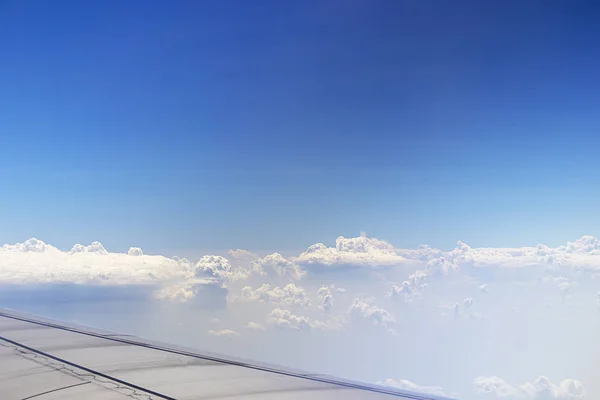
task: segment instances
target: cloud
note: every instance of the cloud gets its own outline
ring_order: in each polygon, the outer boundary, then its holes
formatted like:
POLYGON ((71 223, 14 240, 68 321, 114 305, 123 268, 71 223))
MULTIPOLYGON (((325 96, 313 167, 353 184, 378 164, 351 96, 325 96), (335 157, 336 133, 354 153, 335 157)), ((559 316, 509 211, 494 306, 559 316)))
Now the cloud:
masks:
POLYGON ((142 256, 143 254, 143 252, 141 248, 137 247, 130 247, 127 254, 131 256, 142 256))
POLYGON ((186 281, 177 283, 159 289, 154 292, 154 296, 156 299, 181 303, 185 303, 204 308, 213 309, 226 308, 227 302, 228 289, 221 284, 218 280, 212 279, 193 279, 186 281))
POLYGON ((403 257, 397 254, 393 246, 385 241, 364 236, 356 238, 346 238, 341 236, 336 239, 336 246, 332 248, 320 243, 311 246, 293 261, 304 267, 310 268, 314 271, 318 271, 318 268, 330 268, 349 267, 375 269, 377 268, 395 266, 404 264, 407 260, 403 257))
POLYGON ((333 305, 333 294, 332 287, 330 286, 322 286, 317 292, 317 293, 319 300, 320 305, 319 306, 322 310, 327 311, 331 309, 333 305))
POLYGON ((428 272, 424 270, 419 270, 409 275, 407 280, 403 281, 401 285, 393 285, 387 295, 389 297, 395 300, 401 299, 405 302, 410 302, 421 296, 423 290, 426 286, 426 282, 429 276, 428 272))
POLYGON ((387 328, 395 323, 395 319, 393 315, 385 309, 369 304, 356 298, 353 304, 350 309, 350 314, 359 316, 369 321, 375 325, 378 325, 387 328))
POLYGON ((72 249, 71 248, 71 253, 92 253, 101 255, 105 255, 109 253, 108 252, 100 242, 96 241, 95 241, 91 244, 87 246, 79 244, 74 245, 72 249))
POLYGON ((255 290, 253 290, 249 285, 242 288, 240 297, 242 301, 258 301, 263 303, 292 305, 301 306, 311 306, 311 301, 307 296, 305 290, 291 283, 282 288, 280 287, 276 287, 272 288, 270 284, 264 284, 255 290))
POLYGON ((251 264, 254 270, 261 271, 267 270, 273 272, 280 277, 289 277, 293 279, 301 279, 304 273, 298 265, 288 260, 278 253, 274 253, 258 259, 251 264))
POLYGON ((586 397, 586 393, 582 383, 579 381, 571 379, 566 379, 557 384, 552 383, 546 376, 540 376, 533 381, 517 386, 510 385, 498 377, 493 376, 491 377, 478 377, 473 382, 476 393, 490 399, 494 398, 544 400, 584 400, 586 397))
POLYGON ((298 330, 304 330, 309 329, 313 327, 313 323, 308 317, 298 316, 293 314, 288 310, 277 308, 270 313, 267 319, 267 324, 280 328, 298 330))
POLYGON ((198 277, 206 277, 217 278, 226 281, 245 280, 253 273, 250 270, 238 267, 234 267, 227 258, 221 256, 211 255, 206 255, 201 258, 196 265, 195 274, 198 277))
POLYGON ((326 322, 318 320, 315 320, 305 316, 300 316, 292 314, 289 310, 279 308, 275 308, 267 317, 267 324, 278 328, 294 330, 309 330, 313 329, 328 330, 337 330, 341 329, 342 325, 341 321, 330 321, 326 322))
POLYGON ((508 384, 503 380, 494 376, 489 377, 478 377, 474 379, 473 383, 475 392, 480 395, 491 395, 495 396, 499 398, 505 398, 518 397, 520 393, 518 389, 508 384))
POLYGON ((209 330, 207 333, 212 336, 225 337, 229 337, 229 338, 233 337, 237 337, 242 336, 237 332, 232 330, 226 329, 222 329, 224 330, 209 330))
POLYGON ((3 245, 0 249, 3 253, 17 253, 33 252, 37 253, 50 252, 59 252, 59 250, 52 246, 47 244, 44 242, 35 238, 31 238, 22 243, 18 243, 13 245, 7 244, 3 245))
POLYGON ((247 323, 246 327, 253 330, 264 330, 266 329, 262 324, 254 322, 253 323, 252 321, 247 323))
POLYGON ((256 254, 244 249, 237 249, 233 250, 233 249, 228 251, 228 255, 232 258, 237 259, 241 259, 250 260, 258 258, 256 254))
POLYGON ((110 253, 97 241, 88 246, 76 245, 69 251, 62 251, 37 239, 30 239, 24 242, 13 245, 5 245, 0 248, 0 283, 24 284, 47 283, 63 283, 127 285, 135 284, 148 285, 155 285, 176 280, 184 280, 193 276, 185 270, 179 261, 160 256, 141 255, 133 257, 123 253, 110 253))
POLYGON ((467 309, 471 307, 473 305, 474 301, 474 299, 470 297, 463 299, 464 308, 465 307, 467 309))
MULTIPOLYGON (((46 314, 45 304, 61 304, 55 310, 83 309, 77 318, 93 314, 88 309, 105 310, 112 301, 133 304, 127 317, 104 319, 110 329, 128 331, 142 325, 144 312, 146 321, 170 321, 136 333, 154 335, 165 341, 177 341, 184 336, 192 346, 268 362, 372 382, 393 370, 396 377, 409 377, 416 382, 434 382, 439 393, 461 393, 465 399, 495 398, 576 400, 600 397, 600 386, 595 383, 592 372, 598 368, 595 332, 600 315, 600 251, 597 238, 586 236, 558 247, 540 245, 510 248, 472 247, 463 241, 445 251, 424 245, 414 249, 400 249, 385 241, 363 235, 357 238, 339 237, 333 247, 318 243, 300 254, 284 256, 275 252, 262 257, 247 250, 231 250, 224 256, 208 254, 194 259, 145 254, 136 246, 123 253, 111 252, 98 242, 59 249, 36 238, 0 247, 0 304, 15 307, 23 303, 32 311, 46 314), (247 333, 234 340, 219 339, 219 332, 247 333), (177 331, 172 337, 158 337, 162 330, 177 331), (131 320, 132 329, 121 329, 119 323, 131 320), (535 378, 542 372, 553 380, 535 378), (510 382, 488 375, 492 371, 510 382), (296 342, 290 347, 290 334, 296 342), (555 380, 564 376, 576 379, 555 380)), ((393 380, 398 387, 416 391, 430 390, 408 380, 393 380)))
POLYGON ((445 397, 449 395, 445 393, 442 388, 435 386, 422 386, 408 380, 396 380, 388 378, 383 381, 378 381, 377 384, 391 387, 403 390, 415 392, 431 394, 433 395, 445 397))

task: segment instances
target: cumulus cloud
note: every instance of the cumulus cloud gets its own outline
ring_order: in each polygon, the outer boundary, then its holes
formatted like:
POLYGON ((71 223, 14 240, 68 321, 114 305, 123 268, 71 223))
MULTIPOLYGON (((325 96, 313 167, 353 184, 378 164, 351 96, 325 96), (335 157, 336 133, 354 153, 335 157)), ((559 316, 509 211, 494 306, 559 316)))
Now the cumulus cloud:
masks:
POLYGON ((143 254, 143 252, 141 248, 137 247, 130 247, 128 251, 128 255, 133 256, 142 256, 143 254))
POLYGON ((218 280, 212 279, 190 279, 190 280, 177 283, 160 288, 153 293, 156 299, 175 302, 192 304, 198 306, 211 309, 218 308, 222 308, 226 307, 228 291, 218 280))
POLYGON ((328 247, 321 243, 310 246, 308 249, 295 259, 295 262, 305 267, 324 267, 328 268, 343 267, 360 267, 372 269, 380 267, 384 267, 395 266, 404 264, 407 260, 403 257, 397 254, 393 246, 385 241, 364 236, 356 238, 346 238, 342 236, 337 238, 335 247, 328 247))
POLYGON ((3 253, 18 253, 33 252, 37 253, 50 252, 59 252, 59 250, 52 246, 47 244, 44 242, 35 238, 31 238, 22 243, 12 244, 14 245, 8 244, 3 245, 0 249, 3 253))
POLYGON ((196 265, 195 274, 198 277, 209 277, 221 279, 225 281, 229 281, 242 280, 246 279, 251 275, 251 271, 243 268, 232 266, 231 262, 225 257, 213 255, 206 255, 201 258, 196 265))
POLYGON ((278 253, 274 253, 258 259, 251 264, 253 269, 257 271, 264 271, 266 270, 274 272, 278 277, 289 277, 293 279, 300 279, 304 273, 298 265, 288 260, 278 253))
POLYGON ((304 316, 299 316, 292 313, 286 309, 276 308, 267 316, 267 324, 278 328, 296 330, 308 330, 312 329, 329 330, 338 330, 342 328, 342 321, 338 320, 324 321, 317 320, 304 316))
POLYGON ((395 318, 391 313, 384 309, 367 303, 356 298, 353 304, 350 309, 350 314, 357 315, 369 321, 374 324, 387 328, 395 323, 395 318))
POLYGON ((333 290, 332 292, 333 287, 331 286, 322 286, 317 292, 317 293, 319 300, 320 305, 319 306, 320 309, 327 311, 331 309, 333 305, 333 290))
POLYGON ((419 270, 409 275, 407 280, 403 281, 401 285, 393 285, 387 295, 393 299, 400 299, 406 302, 410 302, 419 297, 426 286, 426 282, 429 275, 427 271, 423 270, 419 270))
POLYGON ((238 337, 241 335, 237 332, 232 330, 226 329, 222 329, 224 330, 209 330, 207 333, 212 336, 225 337, 238 337))
POLYGON ((479 377, 474 380, 474 388, 476 393, 490 399, 495 398, 545 400, 584 400, 586 397, 586 393, 582 383, 579 381, 571 379, 566 379, 556 384, 552 383, 546 376, 540 376, 532 382, 528 382, 517 386, 510 385, 500 378, 493 376, 491 377, 479 377))
POLYGON ((305 290, 291 283, 283 287, 276 287, 272 288, 270 284, 264 284, 254 290, 249 285, 242 288, 240 297, 242 301, 258 301, 264 303, 279 304, 303 306, 310 306, 311 302, 307 296, 305 290))
POLYGON ((150 284, 154 285, 175 280, 187 279, 191 276, 178 261, 161 256, 154 256, 142 255, 135 257, 122 253, 110 253, 97 241, 88 246, 76 245, 69 251, 62 251, 37 239, 32 239, 13 245, 5 245, 0 248, 0 282, 18 284, 47 283, 71 283, 108 284, 118 285, 127 284, 150 284))
POLYGON ((474 303, 474 299, 470 297, 463 299, 464 306, 466 309, 470 308, 473 304, 474 303))
POLYGON ((228 255, 232 258, 237 259, 241 259, 250 260, 258 258, 256 254, 244 249, 233 249, 228 251, 228 255))
POLYGON ((434 395, 439 396, 449 396, 443 390, 442 388, 435 386, 422 386, 408 380, 396 380, 388 378, 383 381, 378 381, 377 384, 392 387, 398 389, 414 392, 425 393, 434 395))
POLYGON ((250 321, 250 322, 247 323, 246 327, 253 330, 265 330, 265 328, 262 324, 255 322, 250 321))
MULTIPOLYGON (((321 366, 344 376, 366 373, 355 378, 372 381, 387 376, 393 367, 394 376, 401 376, 408 371, 416 382, 439 382, 440 387, 425 387, 401 380, 381 382, 407 390, 460 393, 460 398, 494 398, 580 400, 588 393, 595 399, 600 393, 586 372, 595 370, 595 332, 600 301, 600 249, 597 238, 586 236, 558 247, 540 245, 512 248, 477 248, 461 241, 449 249, 441 250, 425 245, 415 249, 399 249, 384 241, 363 235, 357 238, 339 237, 334 244, 316 244, 297 256, 274 253, 262 257, 247 250, 230 250, 226 256, 208 255, 193 259, 144 254, 140 248, 134 247, 123 253, 110 252, 99 242, 60 249, 36 239, 0 247, 0 286, 0 300, 9 299, 10 287, 34 285, 36 294, 48 284, 68 284, 69 290, 87 291, 87 285, 119 288, 119 293, 131 292, 130 287, 142 287, 145 294, 143 304, 154 312, 168 310, 186 323, 198 325, 189 329, 190 335, 213 341, 205 348, 226 344, 225 352, 248 337, 256 339, 258 350, 262 337, 270 339, 253 356, 258 359, 276 346, 278 339, 295 335, 299 345, 309 349, 303 360, 314 360, 314 366, 304 368, 318 372, 321 366), (326 364, 344 351, 361 360, 361 368, 353 367, 348 360, 326 364), (377 341, 364 345, 379 328, 394 335, 379 335, 377 341), (482 376, 492 369, 500 376, 511 376, 510 384, 497 377, 482 376), (215 339, 219 336, 235 336, 237 332, 248 333, 234 341, 215 339), (542 371, 555 381, 543 377, 527 382, 542 371), (307 334, 284 334, 284 330, 311 333, 307 334), (582 379, 555 380, 564 376, 582 379), (208 335, 191 334, 210 330, 208 335), (152 294, 158 301, 147 301, 152 294), (219 317, 218 325, 210 319, 219 317)), ((275 363, 280 353, 296 351, 287 342, 273 352, 275 363)))
POLYGON ((288 310, 277 308, 270 313, 267 320, 267 323, 276 327, 288 329, 300 330, 309 329, 313 327, 313 322, 307 317, 294 315, 288 310))
POLYGON ((491 395, 495 396, 499 398, 505 398, 516 397, 520 394, 518 389, 510 385, 503 380, 498 377, 493 376, 489 377, 478 377, 474 379, 473 383, 475 392, 480 395, 491 395))
POLYGON ((104 255, 108 254, 108 252, 100 242, 96 241, 95 241, 91 244, 86 246, 84 245, 78 244, 74 245, 72 249, 71 250, 72 253, 92 253, 97 254, 104 255))

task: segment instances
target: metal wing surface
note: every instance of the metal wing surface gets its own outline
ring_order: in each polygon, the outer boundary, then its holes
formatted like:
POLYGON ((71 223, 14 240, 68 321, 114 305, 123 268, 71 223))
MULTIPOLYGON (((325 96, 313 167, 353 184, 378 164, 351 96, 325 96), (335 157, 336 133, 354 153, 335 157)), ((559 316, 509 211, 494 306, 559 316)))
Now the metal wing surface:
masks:
POLYGON ((215 355, 126 335, 89 328, 0 308, 0 400, 44 400, 67 399, 102 400, 153 399, 279 399, 286 400, 309 399, 390 400, 394 398, 420 400, 441 400, 436 396, 399 391, 379 386, 363 384, 256 363, 215 355))

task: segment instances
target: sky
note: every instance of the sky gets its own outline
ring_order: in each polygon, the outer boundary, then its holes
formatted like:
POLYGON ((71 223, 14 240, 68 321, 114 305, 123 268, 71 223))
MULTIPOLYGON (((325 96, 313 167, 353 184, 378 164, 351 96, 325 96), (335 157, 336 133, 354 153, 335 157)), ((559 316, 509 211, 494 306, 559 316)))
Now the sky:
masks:
POLYGON ((300 251, 314 242, 364 231, 407 247, 427 243, 448 249, 460 240, 483 246, 512 246, 542 242, 557 246, 584 234, 598 234, 596 132, 600 123, 594 106, 598 103, 596 5, 592 2, 489 1, 485 2, 347 1, 189 1, 171 2, 69 1, 52 2, 0 2, 0 91, 1 177, 4 191, 0 198, 1 242, 12 243, 36 236, 63 247, 94 239, 122 252, 132 245, 167 254, 239 247, 259 250, 300 251))
POLYGON ((598 6, 592 1, 403 1, 385 0, 232 1, 77 1, 29 2, 0 0, 0 244, 0 305, 57 318, 247 358, 365 381, 471 399, 581 400, 600 396, 596 376, 598 355, 600 244, 598 131, 600 127, 600 82, 597 78, 598 6))

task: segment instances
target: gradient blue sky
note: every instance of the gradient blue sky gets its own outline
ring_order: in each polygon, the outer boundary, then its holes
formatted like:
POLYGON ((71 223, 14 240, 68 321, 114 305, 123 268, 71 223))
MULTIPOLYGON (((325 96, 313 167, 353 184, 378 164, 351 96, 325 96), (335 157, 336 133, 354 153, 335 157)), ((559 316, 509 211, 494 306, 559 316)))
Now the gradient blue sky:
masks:
POLYGON ((424 243, 448 249, 459 239, 476 246, 558 245, 586 234, 600 235, 600 160, 599 153, 600 103, 598 6, 586 1, 281 1, 3 1, 0 9, 0 243, 13 243, 34 236, 61 247, 98 240, 113 252, 140 245, 147 252, 173 253, 234 248, 292 251, 320 241, 330 243, 339 235, 356 236, 361 230, 405 248, 424 243))

